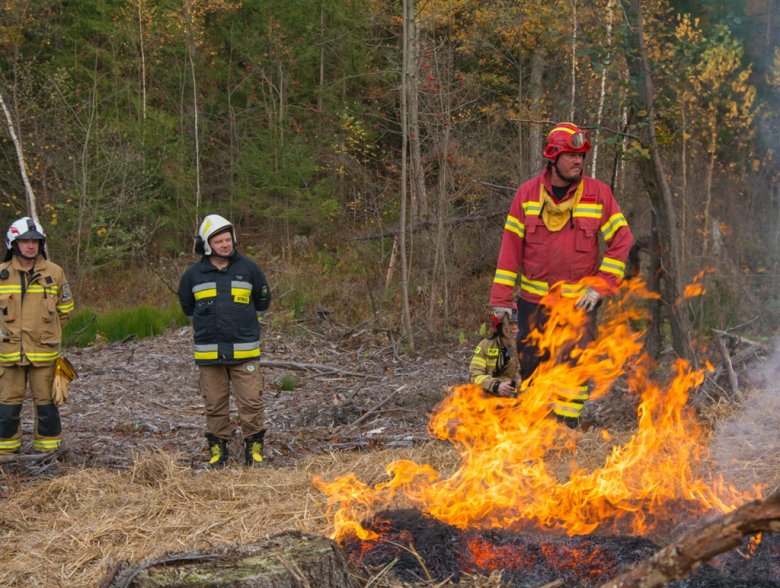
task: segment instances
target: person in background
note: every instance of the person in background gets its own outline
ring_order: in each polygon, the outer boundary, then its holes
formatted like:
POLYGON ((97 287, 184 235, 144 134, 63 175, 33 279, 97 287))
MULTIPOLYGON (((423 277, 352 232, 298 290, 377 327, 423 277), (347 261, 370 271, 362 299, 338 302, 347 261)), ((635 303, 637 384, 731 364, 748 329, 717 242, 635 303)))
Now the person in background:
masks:
POLYGON ((494 395, 507 397, 516 395, 517 391, 515 379, 516 361, 511 350, 512 344, 511 338, 515 338, 518 332, 517 325, 518 318, 516 305, 513 305, 510 320, 511 333, 504 333, 504 326, 498 316, 493 312, 492 319, 494 331, 491 337, 483 339, 475 349, 469 368, 472 383, 481 387, 484 391, 494 395))
POLYGON ((47 259, 46 237, 42 226, 32 218, 24 217, 10 225, 6 235, 7 250, 4 261, 0 265, 0 454, 20 453, 22 436, 20 417, 27 387, 30 387, 34 408, 34 430, 33 453, 42 453, 57 449, 62 443, 60 414, 52 394, 56 362, 59 356, 63 328, 67 323, 74 304, 69 286, 62 268, 47 259))
POLYGON ((199 388, 204 399, 210 459, 206 467, 215 468, 224 467, 228 461, 228 443, 233 433, 229 415, 229 396, 232 385, 244 440, 245 466, 256 467, 263 464, 264 426, 263 381, 258 362, 260 354, 259 342, 262 314, 270 306, 271 296, 265 276, 257 264, 238 253, 235 229, 229 221, 218 215, 208 215, 202 221, 196 239, 196 252, 203 257, 185 271, 180 281, 178 295, 183 312, 192 322, 193 328, 195 361, 199 370, 199 388))
MULTIPOLYGON (((517 303, 518 317, 517 345, 522 381, 528 381, 541 363, 549 358, 549 351, 540 348, 529 335, 535 330, 544 331, 550 314, 545 297, 553 287, 558 288, 559 300, 569 301, 571 312, 584 312, 586 321, 579 328, 579 336, 559 359, 573 365, 572 350, 586 348, 596 337, 596 312, 603 297, 613 294, 624 277, 627 259, 633 239, 627 222, 607 184, 584 175, 585 156, 591 147, 588 133, 571 123, 560 123, 548 134, 543 154, 547 162, 543 173, 521 185, 514 198, 507 219, 489 303, 499 320, 512 311, 513 293, 519 277, 520 293, 517 303), (601 255, 599 237, 606 247, 601 255)), ((583 405, 588 396, 587 382, 561 382, 551 393, 553 414, 572 429, 578 426, 583 405)))

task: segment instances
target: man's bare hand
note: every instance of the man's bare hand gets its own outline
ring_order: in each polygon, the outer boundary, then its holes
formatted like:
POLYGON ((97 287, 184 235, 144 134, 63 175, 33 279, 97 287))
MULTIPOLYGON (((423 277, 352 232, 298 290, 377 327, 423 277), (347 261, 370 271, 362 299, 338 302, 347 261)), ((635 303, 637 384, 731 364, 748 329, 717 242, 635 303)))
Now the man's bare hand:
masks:
POLYGON ((508 382, 504 382, 499 385, 497 392, 498 396, 506 397, 510 397, 515 395, 516 391, 515 387, 508 382))

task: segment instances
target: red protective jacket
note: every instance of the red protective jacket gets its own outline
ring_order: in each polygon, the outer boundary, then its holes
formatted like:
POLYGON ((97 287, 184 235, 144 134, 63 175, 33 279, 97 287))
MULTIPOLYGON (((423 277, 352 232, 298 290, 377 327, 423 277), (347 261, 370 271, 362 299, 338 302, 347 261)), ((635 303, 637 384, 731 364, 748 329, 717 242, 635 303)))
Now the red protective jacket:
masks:
MULTIPOLYGON (((549 194, 553 194, 550 180, 551 170, 547 169, 539 176, 523 184, 516 193, 507 219, 496 272, 490 298, 490 306, 511 307, 514 289, 520 272, 520 297, 530 302, 538 303, 552 286, 559 283, 563 297, 578 298, 585 292, 585 285, 579 281, 583 278, 598 275, 607 285, 595 288, 603 295, 610 295, 624 278, 625 264, 633 239, 627 223, 607 185, 597 180, 583 176, 584 185, 581 199, 572 214, 574 229, 569 221, 559 232, 549 232, 541 216, 541 185, 545 186, 549 194), (602 258, 599 251, 599 233, 607 246, 602 258)), ((571 186, 564 199, 572 198, 580 183, 571 186)))

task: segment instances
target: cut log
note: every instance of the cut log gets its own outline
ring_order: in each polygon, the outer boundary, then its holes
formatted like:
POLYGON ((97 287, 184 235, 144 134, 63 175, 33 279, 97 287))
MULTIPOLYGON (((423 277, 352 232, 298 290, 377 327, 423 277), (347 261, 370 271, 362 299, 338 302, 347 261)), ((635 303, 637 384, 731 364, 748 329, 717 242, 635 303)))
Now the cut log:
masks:
POLYGON ((650 558, 636 565, 626 572, 602 585, 601 588, 660 588, 677 579, 719 554, 741 546, 744 536, 763 531, 780 532, 780 492, 776 492, 765 500, 750 502, 702 527, 689 533, 660 551, 650 558))
POLYGON ((119 570, 113 567, 111 573, 101 585, 107 588, 178 588, 204 586, 217 588, 354 588, 353 582, 348 573, 346 558, 338 545, 328 538, 292 531, 275 535, 266 541, 247 544, 227 551, 216 548, 207 552, 190 552, 170 555, 119 570))

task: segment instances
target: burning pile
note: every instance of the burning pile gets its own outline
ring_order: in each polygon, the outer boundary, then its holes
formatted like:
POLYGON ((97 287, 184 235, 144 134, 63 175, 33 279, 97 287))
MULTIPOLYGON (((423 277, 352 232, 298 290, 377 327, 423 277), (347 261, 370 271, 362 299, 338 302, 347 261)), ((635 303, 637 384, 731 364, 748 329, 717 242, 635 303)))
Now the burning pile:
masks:
MULTIPOLYGON (((518 400, 489 396, 473 385, 458 387, 435 410, 428 427, 431 435, 454 444, 461 456, 460 467, 446 479, 429 465, 400 460, 387 466, 388 481, 371 487, 348 475, 331 482, 315 479, 317 486, 328 494, 334 537, 341 539, 353 537, 366 541, 378 540, 382 533, 363 524, 387 508, 415 508, 434 519, 463 530, 559 531, 571 536, 591 533, 642 536, 678 520, 682 514, 726 513, 761 493, 743 493, 723 482, 708 459, 709 430, 699 425, 687 404, 688 392, 702 382, 704 373, 679 360, 674 366, 671 381, 665 390, 649 378, 654 363, 642 353, 641 331, 632 327, 646 318, 642 303, 653 296, 640 281, 626 282, 618 296, 603 310, 599 338, 578 356, 576 367, 556 360, 577 334, 576 321, 581 319, 568 299, 552 300, 552 315, 545 333, 534 333, 551 356, 518 400), (625 373, 630 391, 640 396, 636 431, 624 445, 616 445, 601 467, 573 468, 567 480, 557 479, 550 466, 564 450, 575 451, 578 434, 549 418, 551 390, 587 380, 594 384, 590 399, 598 399, 625 373)), ((688 289, 689 294, 699 294, 701 289, 688 289)))

